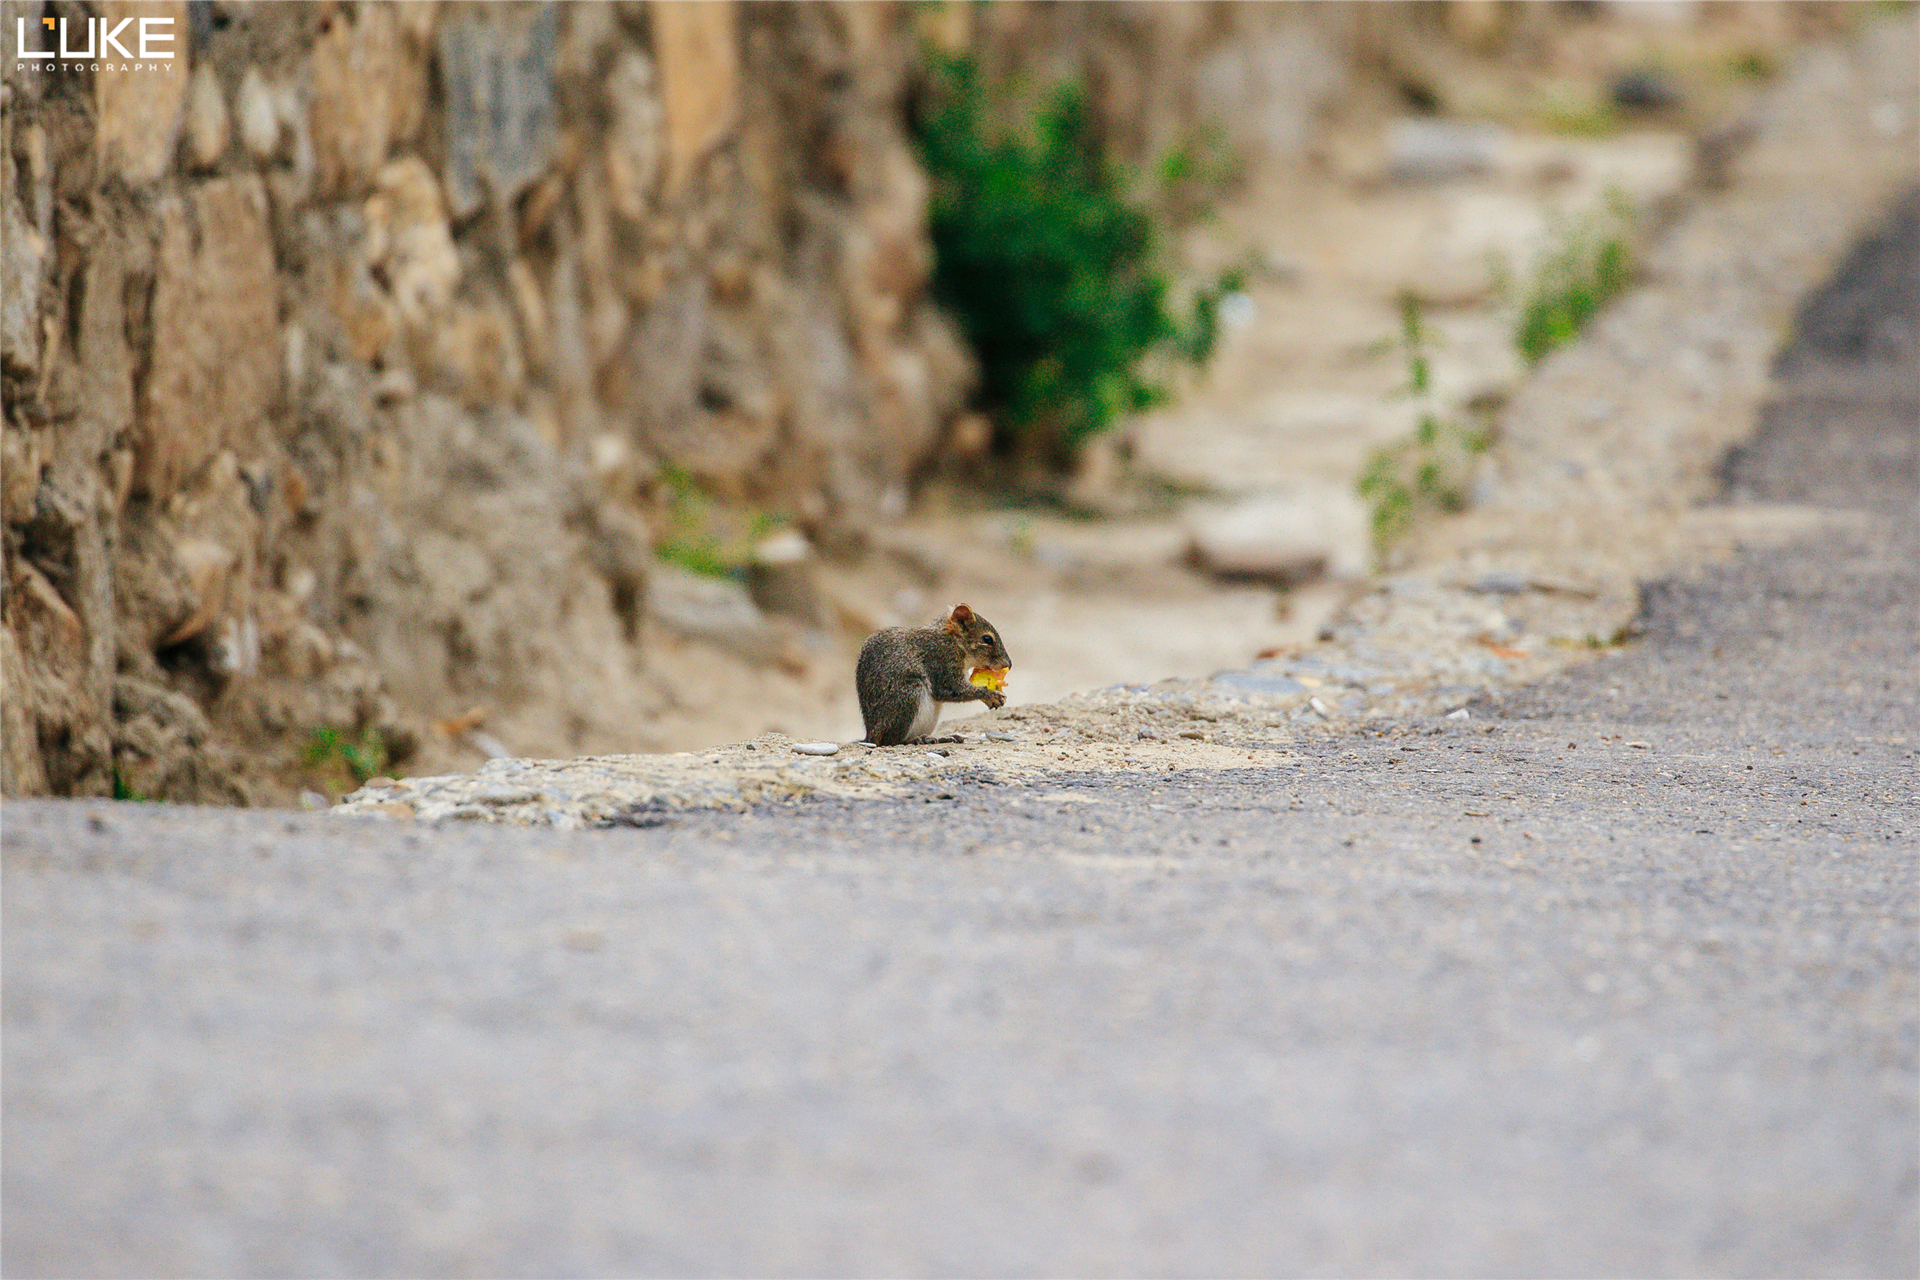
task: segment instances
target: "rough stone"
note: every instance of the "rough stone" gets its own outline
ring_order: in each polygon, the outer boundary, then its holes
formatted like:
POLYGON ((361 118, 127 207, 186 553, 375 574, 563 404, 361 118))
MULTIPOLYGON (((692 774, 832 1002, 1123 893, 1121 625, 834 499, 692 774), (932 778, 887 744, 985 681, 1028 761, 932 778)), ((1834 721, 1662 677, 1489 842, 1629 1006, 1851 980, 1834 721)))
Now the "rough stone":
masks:
MULTIPOLYGON (((69 333, 73 335, 70 389, 76 403, 86 408, 44 440, 46 461, 70 488, 83 471, 90 482, 101 456, 134 421, 136 364, 128 343, 129 330, 127 301, 138 294, 140 245, 110 232, 94 245, 79 269, 83 288, 76 334, 71 313, 68 317, 69 333)), ((55 378, 51 398, 58 403, 62 378, 55 378)))
POLYGON ((12 558, 9 587, 10 623, 21 638, 23 649, 53 672, 82 672, 86 670, 86 628, 73 608, 34 565, 21 557, 12 558))
POLYGON ((460 302, 450 307, 431 331, 431 368, 464 402, 475 409, 514 402, 525 385, 525 368, 513 316, 505 303, 498 298, 486 297, 474 303, 460 302))
POLYGON ((642 517, 610 500, 591 504, 586 509, 587 543, 592 564, 609 585, 612 606, 621 619, 627 641, 637 641, 639 622, 646 603, 654 559, 651 533, 642 517))
POLYGON ((1491 171, 1497 162, 1501 144, 1501 132, 1490 126, 1439 120, 1405 119, 1392 122, 1386 133, 1389 170, 1395 177, 1412 182, 1435 182, 1491 171))
POLYGON ((101 16, 109 29, 124 19, 171 18, 173 59, 146 64, 159 69, 137 71, 109 69, 106 62, 94 76, 96 124, 95 147, 101 164, 134 186, 155 182, 169 169, 179 135, 190 76, 189 65, 187 6, 183 0, 111 0, 101 6, 101 16))
POLYGON ((42 237, 27 221, 18 198, 18 183, 9 181, 5 192, 0 194, 0 362, 23 377, 37 374, 40 362, 39 298, 47 257, 47 247, 42 237))
POLYGON ((648 617, 680 635, 709 642, 752 661, 767 661, 777 650, 779 639, 742 584, 703 577, 675 566, 661 565, 649 578, 647 602, 648 617))
POLYGON ((664 110, 657 95, 653 63, 644 52, 630 49, 622 52, 609 74, 606 89, 614 110, 614 123, 609 138, 606 162, 609 196, 614 212, 637 222, 652 209, 662 167, 664 110))
POLYGON ((700 363, 707 346, 711 313, 708 279, 702 274, 688 273, 666 284, 628 338, 626 354, 612 372, 626 384, 610 388, 614 400, 633 405, 643 430, 660 440, 686 434, 698 406, 700 363))
POLYGON ((504 8, 442 24, 437 39, 442 84, 447 87, 446 134, 450 142, 444 175, 448 204, 455 218, 465 218, 491 199, 503 208, 546 169, 557 131, 552 87, 558 32, 558 12, 555 6, 540 6, 527 12, 510 14, 504 8))
POLYGON ((383 166, 376 179, 378 190, 366 203, 369 261, 384 271, 395 307, 409 326, 420 329, 445 312, 461 277, 460 258, 450 235, 439 184, 424 161, 410 155, 383 166))
POLYGON ((421 614, 435 625, 445 625, 456 622, 468 607, 487 592, 496 580, 495 568, 485 550, 468 540, 449 536, 436 530, 424 530, 414 539, 413 558, 422 587, 420 606, 421 614))
POLYGON ((7 421, 0 424, 0 516, 6 525, 23 525, 32 520, 35 496, 39 486, 41 473, 41 450, 36 436, 7 421))
POLYGON ((819 626, 822 618, 817 562, 810 543, 797 531, 787 530, 763 540, 755 546, 748 566, 747 583, 749 593, 757 607, 767 614, 790 617, 809 626, 819 626))
POLYGON ((258 67, 249 66, 242 77, 237 97, 238 126, 243 145, 257 161, 271 160, 280 148, 282 132, 275 96, 258 67))
POLYGON ((1347 66, 1320 23, 1310 18, 1298 18, 1229 42, 1199 66, 1195 93, 1202 110, 1224 122, 1236 147, 1277 157, 1293 157, 1303 152, 1316 119, 1344 82, 1347 66))
POLYGON ((37 568, 20 556, 7 555, 7 589, 0 607, 4 636, 0 643, 0 676, 5 678, 6 746, 0 756, 0 783, 27 790, 48 790, 68 794, 104 794, 110 791, 111 763, 102 672, 92 652, 96 638, 112 644, 112 631, 101 637, 90 636, 84 620, 37 568))
POLYGON ((154 652, 165 638, 183 629, 200 601, 193 575, 182 565, 172 546, 174 534, 161 526, 151 503, 134 503, 121 519, 113 569, 115 603, 118 614, 118 665, 121 669, 152 670, 154 652))
POLYGON ((231 550, 215 542, 201 539, 188 539, 175 548, 175 558, 191 586, 193 606, 187 617, 157 641, 159 646, 178 644, 204 634, 225 609, 230 585, 239 564, 239 557, 231 550))
POLYGON ((145 715, 161 725, 176 726, 191 741, 203 740, 210 733, 210 725, 204 713, 190 698, 164 686, 136 678, 121 676, 113 681, 113 696, 116 719, 124 721, 145 715))
POLYGON ((44 794, 49 788, 37 738, 37 717, 31 701, 34 684, 30 679, 11 625, 0 627, 0 684, 6 689, 6 696, 0 699, 0 795, 13 796, 44 794))
POLYGON ((1330 493, 1315 493, 1309 498, 1274 497, 1254 499, 1226 509, 1199 514, 1189 520, 1190 559, 1197 568, 1223 578, 1269 581, 1281 585, 1298 585, 1331 573, 1343 577, 1358 576, 1366 570, 1368 515, 1357 499, 1330 493))
POLYGON ((308 115, 320 194, 364 191, 386 160, 392 143, 410 138, 419 128, 427 95, 426 67, 413 42, 403 35, 391 6, 360 6, 352 22, 339 10, 326 19, 310 56, 311 102, 308 115))
POLYGON ((211 723, 190 697, 162 685, 134 677, 121 676, 113 682, 113 762, 116 787, 133 796, 176 803, 246 803, 245 792, 231 780, 226 753, 213 745, 211 723))
POLYGON ((189 86, 186 121, 188 148, 193 164, 202 169, 213 168, 226 150, 231 132, 229 114, 219 81, 210 67, 204 65, 194 68, 189 86))
POLYGON ((262 419, 278 390, 282 363, 279 336, 278 286, 265 190, 257 177, 246 175, 212 180, 195 189, 187 201, 169 200, 161 208, 161 236, 152 307, 153 338, 152 361, 141 406, 135 488, 161 497, 174 491, 184 479, 223 446, 248 451, 263 429, 262 419))
POLYGON ((739 62, 736 9, 731 0, 658 0, 649 7, 656 58, 659 62, 666 124, 666 188, 669 199, 683 192, 706 156, 730 134, 737 118, 739 62))
POLYGON ((552 360, 552 326, 540 283, 532 267, 523 259, 516 259, 508 265, 507 278, 528 361, 537 366, 548 366, 552 360))

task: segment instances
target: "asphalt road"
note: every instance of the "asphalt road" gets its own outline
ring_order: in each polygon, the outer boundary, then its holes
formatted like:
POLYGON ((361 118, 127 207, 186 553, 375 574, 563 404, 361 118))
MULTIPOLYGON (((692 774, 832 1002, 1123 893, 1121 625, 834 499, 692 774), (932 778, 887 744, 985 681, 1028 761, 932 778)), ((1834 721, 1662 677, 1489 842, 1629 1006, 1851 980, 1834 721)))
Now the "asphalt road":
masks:
POLYGON ((1907 218, 1810 305, 1788 393, 1728 471, 1734 494, 1860 510, 1846 530, 1651 590, 1643 641, 1455 721, 1303 740, 1232 773, 1094 776, 891 802, 687 816, 651 828, 577 834, 351 823, 319 816, 36 801, 5 808, 4 1268, 7 1274, 1635 1274, 1913 1275, 1920 1266, 1920 567, 1920 247, 1907 218))

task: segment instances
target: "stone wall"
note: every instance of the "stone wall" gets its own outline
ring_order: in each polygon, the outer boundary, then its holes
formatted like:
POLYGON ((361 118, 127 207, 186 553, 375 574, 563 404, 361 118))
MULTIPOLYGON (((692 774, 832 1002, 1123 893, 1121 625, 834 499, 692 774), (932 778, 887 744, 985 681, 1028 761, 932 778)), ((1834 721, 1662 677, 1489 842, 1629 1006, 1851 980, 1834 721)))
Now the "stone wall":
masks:
POLYGON ((283 798, 279 775, 321 728, 353 741, 373 727, 398 754, 422 743, 427 721, 482 703, 499 715, 533 707, 515 737, 520 750, 561 752, 615 744, 650 712, 639 612, 664 509, 662 474, 739 502, 789 512, 818 537, 860 523, 932 450, 968 388, 969 358, 925 297, 924 179, 911 158, 900 105, 915 43, 906 7, 889 4, 206 4, 6 4, 5 18, 171 17, 179 38, 167 69, 6 70, 0 156, 4 283, 4 790, 214 800, 283 798))
MULTIPOLYGON (((0 62, 0 555, 0 790, 231 801, 285 800, 304 751, 317 741, 380 742, 421 768, 481 721, 523 755, 657 748, 646 727, 680 702, 652 647, 668 611, 654 554, 696 489, 710 505, 786 515, 816 546, 847 552, 949 445, 971 382, 970 358, 927 297, 926 184, 904 134, 920 42, 977 55, 989 80, 1036 91, 1063 76, 1083 76, 1112 149, 1138 163, 1217 130, 1238 158, 1307 156, 1327 108, 1423 95, 1468 115, 1483 108, 1469 58, 1501 55, 1553 66, 1596 44, 1588 6, 1148 3, 646 2, 539 4, 3 0, 0 29, 166 17, 177 36, 165 68, 85 64, 58 72, 0 62)), ((681 601, 685 634, 714 634, 754 611, 740 592, 681 601)), ((801 666, 776 638, 726 634, 716 660, 801 666)))
POLYGON ((1071 76, 1086 84, 1110 151, 1127 161, 1147 164, 1173 147, 1216 139, 1237 162, 1296 157, 1305 150, 1322 115, 1350 81, 1371 6, 1278 0, 1238 4, 1150 0, 1114 0, 1110 3, 943 5, 927 11, 921 25, 935 45, 975 53, 989 82, 1038 90, 1071 76))

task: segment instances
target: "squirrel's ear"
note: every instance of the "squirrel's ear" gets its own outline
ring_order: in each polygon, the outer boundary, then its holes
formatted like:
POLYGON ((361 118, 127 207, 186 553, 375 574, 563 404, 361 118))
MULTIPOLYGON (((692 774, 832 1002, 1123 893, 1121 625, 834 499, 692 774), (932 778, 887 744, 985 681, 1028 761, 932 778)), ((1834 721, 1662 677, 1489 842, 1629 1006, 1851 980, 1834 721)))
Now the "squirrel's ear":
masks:
POLYGON ((950 615, 953 621, 964 624, 972 620, 973 612, 966 604, 962 603, 955 606, 950 615))

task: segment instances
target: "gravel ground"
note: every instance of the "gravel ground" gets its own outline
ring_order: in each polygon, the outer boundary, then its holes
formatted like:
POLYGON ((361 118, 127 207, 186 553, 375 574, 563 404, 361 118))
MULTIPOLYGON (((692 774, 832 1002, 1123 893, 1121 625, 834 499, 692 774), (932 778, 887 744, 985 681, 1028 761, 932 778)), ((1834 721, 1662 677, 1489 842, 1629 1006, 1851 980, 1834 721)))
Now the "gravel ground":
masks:
POLYGON ((13 802, 5 810, 4 1270, 9 1274, 1913 1274, 1920 1238, 1916 848, 1920 848, 1920 516, 1897 458, 1916 456, 1914 204, 1808 311, 1808 336, 1756 443, 1728 465, 1736 495, 1807 497, 1860 512, 1823 539, 1754 553, 1649 591, 1643 642, 1451 718, 1213 744, 1252 755, 1241 768, 1088 771, 1009 786, 913 781, 894 799, 638 816, 638 827, 584 833, 91 803, 13 802), (1854 456, 1833 431, 1883 443, 1894 465, 1806 470, 1854 456))

